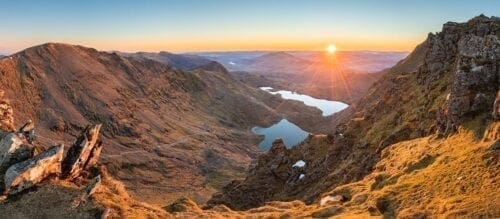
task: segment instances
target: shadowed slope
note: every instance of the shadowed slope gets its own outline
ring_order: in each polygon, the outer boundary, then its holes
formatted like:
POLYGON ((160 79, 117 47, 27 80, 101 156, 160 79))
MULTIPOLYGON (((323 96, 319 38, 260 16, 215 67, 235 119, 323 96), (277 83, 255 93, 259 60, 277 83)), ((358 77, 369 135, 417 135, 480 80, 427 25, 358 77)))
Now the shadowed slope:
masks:
MULTIPOLYGON (((142 200, 161 203, 185 193, 201 202, 219 186, 238 176, 249 162, 258 152, 255 136, 247 130, 255 124, 268 124, 280 118, 280 114, 273 107, 282 105, 282 101, 257 89, 251 88, 236 81, 220 68, 199 69, 189 72, 174 69, 153 60, 122 57, 114 53, 101 52, 85 47, 51 43, 30 48, 0 61, 0 83, 16 112, 16 124, 34 118, 41 142, 48 145, 58 142, 68 142, 89 123, 101 123, 105 145, 101 162, 107 165, 112 175, 123 181, 133 194, 142 200), (214 169, 213 164, 207 161, 207 154, 215 154, 220 157, 223 164, 214 169), (200 171, 205 167, 211 167, 209 172, 200 171), (166 198, 161 194, 169 194, 166 198)), ((290 115, 295 118, 321 117, 317 110, 287 101, 284 105, 293 105, 291 109, 305 112, 304 116, 290 115)))

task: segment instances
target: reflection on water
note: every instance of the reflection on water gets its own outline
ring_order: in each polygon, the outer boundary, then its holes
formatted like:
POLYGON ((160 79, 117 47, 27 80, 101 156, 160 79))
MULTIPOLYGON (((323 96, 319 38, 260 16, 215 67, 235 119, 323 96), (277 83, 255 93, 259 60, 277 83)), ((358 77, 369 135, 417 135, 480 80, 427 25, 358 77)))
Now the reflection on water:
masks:
POLYGON ((266 151, 270 149, 272 143, 275 139, 279 138, 283 139, 284 142, 287 148, 291 148, 301 142, 307 137, 309 133, 301 129, 301 128, 285 119, 282 119, 281 121, 267 128, 259 127, 254 127, 252 130, 255 134, 260 135, 264 135, 265 139, 261 142, 259 144, 260 149, 266 151))
POLYGON ((271 91, 274 89, 271 87, 261 87, 259 88, 270 93, 274 95, 280 94, 283 99, 288 99, 302 101, 305 105, 315 107, 321 110, 323 116, 328 116, 340 111, 348 107, 348 105, 342 102, 336 101, 332 101, 323 99, 319 99, 303 94, 299 94, 295 92, 283 90, 275 91, 271 91))

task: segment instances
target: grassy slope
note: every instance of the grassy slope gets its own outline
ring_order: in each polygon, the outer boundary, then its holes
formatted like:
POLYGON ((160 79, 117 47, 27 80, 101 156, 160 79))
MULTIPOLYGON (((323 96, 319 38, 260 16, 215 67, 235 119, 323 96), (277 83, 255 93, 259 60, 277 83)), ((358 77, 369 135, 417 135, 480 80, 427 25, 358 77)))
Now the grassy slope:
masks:
MULTIPOLYGON (((382 158, 377 164, 374 171, 359 181, 344 185, 322 195, 327 196, 343 195, 348 200, 344 202, 328 203, 322 206, 318 203, 306 205, 299 201, 285 202, 271 202, 261 207, 244 211, 228 211, 220 206, 205 212, 190 212, 180 213, 176 216, 196 215, 206 217, 234 216, 245 217, 261 217, 278 218, 286 216, 297 217, 315 217, 364 218, 372 216, 411 218, 422 216, 465 217, 500 217, 500 194, 498 190, 500 186, 500 151, 492 149, 492 145, 499 142, 493 138, 476 139, 475 130, 469 130, 462 128, 457 134, 441 139, 431 136, 400 142, 390 146, 382 151, 382 158)), ((500 123, 496 122, 490 125, 485 135, 498 135, 500 131, 500 123)))
POLYGON ((308 205, 300 201, 281 202, 277 201, 270 202, 260 207, 244 211, 233 211, 221 205, 209 210, 202 210, 195 203, 185 199, 168 208, 138 202, 129 196, 123 185, 104 172, 102 186, 93 194, 92 199, 77 207, 61 205, 59 200, 66 200, 65 203, 72 203, 83 194, 83 190, 62 184, 45 185, 26 194, 22 198, 9 200, 0 206, 0 210, 13 216, 24 217, 60 214, 87 216, 95 215, 101 212, 113 218, 117 217, 140 218, 144 217, 155 218, 191 218, 195 217, 208 218, 272 218, 295 217, 328 217, 351 218, 386 217, 413 218, 425 216, 454 217, 487 217, 492 218, 500 216, 500 162, 500 150, 493 147, 500 134, 500 121, 489 126, 482 139, 477 139, 476 130, 461 128, 458 133, 446 138, 436 138, 434 135, 396 143, 382 150, 382 159, 377 163, 374 171, 361 180, 338 187, 328 192, 323 193, 321 197, 342 195, 347 199, 342 202, 332 202, 320 205, 319 201, 308 205), (20 205, 38 206, 37 211, 16 212, 20 205), (58 203, 40 202, 53 196, 57 195, 58 203))

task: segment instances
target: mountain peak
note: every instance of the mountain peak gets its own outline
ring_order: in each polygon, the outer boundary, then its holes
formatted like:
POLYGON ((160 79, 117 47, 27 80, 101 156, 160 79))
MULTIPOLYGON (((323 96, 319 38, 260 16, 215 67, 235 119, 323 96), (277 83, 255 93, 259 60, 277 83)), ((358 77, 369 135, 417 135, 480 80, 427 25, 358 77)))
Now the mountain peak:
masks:
POLYGON ((213 71, 217 72, 228 73, 228 71, 223 65, 216 61, 210 61, 209 63, 199 66, 195 69, 200 69, 208 71, 213 71))
POLYGON ((267 53, 259 57, 264 58, 298 58, 293 55, 287 52, 283 51, 276 51, 278 52, 273 52, 267 53))

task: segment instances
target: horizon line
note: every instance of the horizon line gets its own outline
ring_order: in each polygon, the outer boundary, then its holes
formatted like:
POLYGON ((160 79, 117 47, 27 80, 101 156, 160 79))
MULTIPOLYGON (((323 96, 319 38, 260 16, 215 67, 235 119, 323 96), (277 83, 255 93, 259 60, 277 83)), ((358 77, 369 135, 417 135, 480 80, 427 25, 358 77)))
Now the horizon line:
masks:
MULTIPOLYGON (((23 51, 27 49, 48 44, 61 44, 73 46, 80 46, 95 49, 102 52, 107 52, 111 53, 115 52, 128 53, 138 53, 142 52, 149 53, 154 53, 167 52, 177 54, 189 54, 212 53, 226 53, 265 52, 325 52, 325 50, 313 49, 309 50, 283 49, 254 49, 246 50, 242 49, 228 50, 221 50, 217 49, 213 50, 178 50, 172 49, 174 50, 163 49, 151 51, 145 50, 102 50, 98 48, 84 45, 80 44, 75 44, 60 42, 45 42, 47 43, 36 44, 32 46, 27 47, 17 51, 13 52, 0 51, 0 55, 10 56, 23 51)), ((409 53, 414 50, 388 50, 380 49, 382 50, 364 49, 355 49, 353 50, 338 50, 335 52, 377 52, 398 53, 396 52, 405 53, 409 53)))

